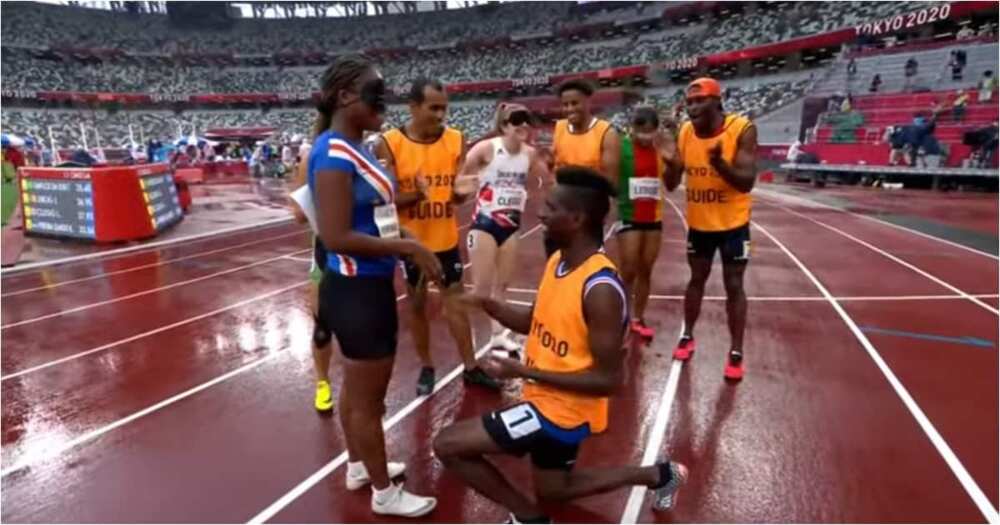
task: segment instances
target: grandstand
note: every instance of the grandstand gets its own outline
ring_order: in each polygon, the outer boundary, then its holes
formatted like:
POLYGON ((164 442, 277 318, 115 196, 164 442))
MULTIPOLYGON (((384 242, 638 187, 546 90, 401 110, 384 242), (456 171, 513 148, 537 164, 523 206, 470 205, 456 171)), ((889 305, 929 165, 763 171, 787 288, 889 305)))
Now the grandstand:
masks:
MULTIPOLYGON (((880 94, 921 91, 936 92, 939 99, 959 88, 975 90, 982 75, 997 62, 995 3, 842 2, 659 3, 540 3, 527 9, 515 2, 438 11, 339 18, 307 16, 287 19, 235 18, 223 28, 189 28, 156 9, 140 13, 23 2, 4 5, 2 55, 3 131, 37 138, 36 143, 63 148, 89 146, 122 147, 141 140, 168 141, 212 128, 267 126, 280 130, 276 140, 310 133, 317 78, 331 55, 318 49, 316 35, 324 34, 324 46, 366 52, 375 57, 397 91, 420 74, 446 81, 453 100, 449 120, 472 141, 491 132, 490 115, 498 100, 525 97, 543 100, 561 80, 580 75, 625 94, 599 110, 621 127, 631 105, 647 102, 677 112, 680 90, 694 75, 712 75, 725 81, 727 110, 744 114, 758 121, 761 143, 778 148, 807 137, 818 154, 838 158, 827 116, 809 110, 818 98, 861 97, 876 71, 882 75, 880 94), (937 19, 877 35, 864 27, 934 11, 937 19), (960 47, 966 54, 965 76, 953 81, 947 66, 949 54, 960 47), (904 77, 903 64, 913 58, 921 64, 916 77, 904 77), (973 35, 957 41, 960 28, 973 35)), ((960 144, 963 130, 995 121, 995 108, 974 102, 963 122, 940 122, 937 134, 950 151, 945 164, 960 165, 969 151, 960 144)), ((879 143, 886 126, 904 124, 903 113, 921 108, 906 106, 895 113, 859 111, 863 123, 851 135, 860 148, 886 148, 879 143)), ((406 114, 399 102, 391 107, 388 122, 398 126, 406 114)))
POLYGON ((0 0, 0 313, 2 413, 0 523, 1000 523, 1000 221, 998 156, 999 0, 219 1, 0 0), (408 106, 412 86, 425 98, 408 106), (357 52, 372 62, 337 59, 357 52))

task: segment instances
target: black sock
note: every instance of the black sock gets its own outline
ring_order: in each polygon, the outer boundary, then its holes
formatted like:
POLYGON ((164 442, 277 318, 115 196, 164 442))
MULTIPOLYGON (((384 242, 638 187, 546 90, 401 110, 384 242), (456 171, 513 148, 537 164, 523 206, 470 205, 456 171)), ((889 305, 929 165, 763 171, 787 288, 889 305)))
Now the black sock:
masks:
POLYGON ((743 354, 741 350, 734 350, 736 349, 730 351, 729 356, 729 360, 734 364, 740 364, 743 358, 743 354))
POLYGON ((693 336, 685 334, 681 336, 680 340, 680 344, 683 344, 689 341, 693 340, 693 336))
POLYGON ((661 488, 665 486, 672 481, 673 474, 670 468, 670 461, 665 461, 667 462, 658 463, 657 466, 659 468, 660 476, 659 482, 655 485, 650 488, 652 489, 657 489, 661 488))

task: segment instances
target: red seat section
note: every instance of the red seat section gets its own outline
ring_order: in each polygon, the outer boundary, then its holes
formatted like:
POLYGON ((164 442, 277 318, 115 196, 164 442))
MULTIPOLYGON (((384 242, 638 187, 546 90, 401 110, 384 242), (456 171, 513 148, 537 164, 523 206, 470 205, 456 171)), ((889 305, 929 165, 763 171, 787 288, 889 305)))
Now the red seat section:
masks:
POLYGON ((952 103, 956 97, 955 91, 943 91, 912 94, 900 93, 858 96, 853 99, 853 110, 863 113, 865 123, 855 130, 853 143, 830 143, 834 130, 830 124, 821 124, 817 130, 814 143, 804 149, 818 155, 822 162, 832 164, 855 164, 888 165, 889 145, 882 140, 887 126, 910 125, 917 114, 930 115, 935 108, 942 108, 938 114, 934 135, 940 143, 947 146, 949 153, 944 165, 950 167, 958 167, 971 149, 962 143, 963 133, 984 127, 998 120, 997 94, 992 100, 979 102, 977 90, 969 90, 970 97, 961 121, 954 118, 952 103))

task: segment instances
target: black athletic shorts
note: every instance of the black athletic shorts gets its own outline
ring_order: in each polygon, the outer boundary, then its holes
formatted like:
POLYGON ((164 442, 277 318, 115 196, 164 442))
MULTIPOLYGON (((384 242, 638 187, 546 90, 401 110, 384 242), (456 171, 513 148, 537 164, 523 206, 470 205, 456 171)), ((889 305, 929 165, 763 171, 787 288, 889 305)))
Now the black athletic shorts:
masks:
POLYGON ((712 259, 716 250, 718 250, 723 263, 745 263, 749 261, 751 244, 750 239, 750 225, 748 223, 740 227, 731 230, 714 232, 706 232, 690 229, 688 233, 688 245, 687 252, 689 256, 694 257, 712 259))
POLYGON ((530 402, 523 402, 518 404, 482 415, 482 420, 486 431, 503 451, 516 456, 531 455, 532 463, 539 469, 568 471, 572 469, 577 459, 580 443, 590 435, 589 423, 572 429, 562 428, 548 420, 530 402))
POLYGON ((659 221, 655 222, 642 222, 622 221, 616 230, 615 235, 631 231, 662 231, 662 222, 659 221))
MULTIPOLYGON (((434 253, 442 264, 444 279, 444 288, 448 288, 457 283, 461 283, 463 272, 463 265, 458 246, 448 251, 434 253)), ((409 260, 404 260, 403 265, 404 276, 411 287, 416 287, 421 277, 421 273, 418 267, 409 260)))
POLYGON ((395 353, 397 344, 398 321, 393 277, 346 277, 326 269, 320 284, 318 322, 336 337, 343 355, 349 359, 372 360, 388 357, 395 353))

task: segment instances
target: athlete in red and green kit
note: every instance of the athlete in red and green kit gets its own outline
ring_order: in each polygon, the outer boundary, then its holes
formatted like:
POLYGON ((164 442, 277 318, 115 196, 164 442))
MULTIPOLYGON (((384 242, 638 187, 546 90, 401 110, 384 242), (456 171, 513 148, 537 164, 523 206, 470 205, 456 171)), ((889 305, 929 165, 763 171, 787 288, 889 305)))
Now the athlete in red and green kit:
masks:
POLYGON ((665 165, 658 148, 659 140, 659 117, 652 107, 638 107, 632 115, 630 133, 622 142, 619 178, 618 212, 620 223, 616 237, 618 245, 618 264, 629 301, 629 310, 633 316, 630 322, 630 331, 648 340, 654 336, 654 330, 646 325, 643 316, 649 298, 651 273, 659 252, 661 242, 664 187, 662 181, 665 165))

